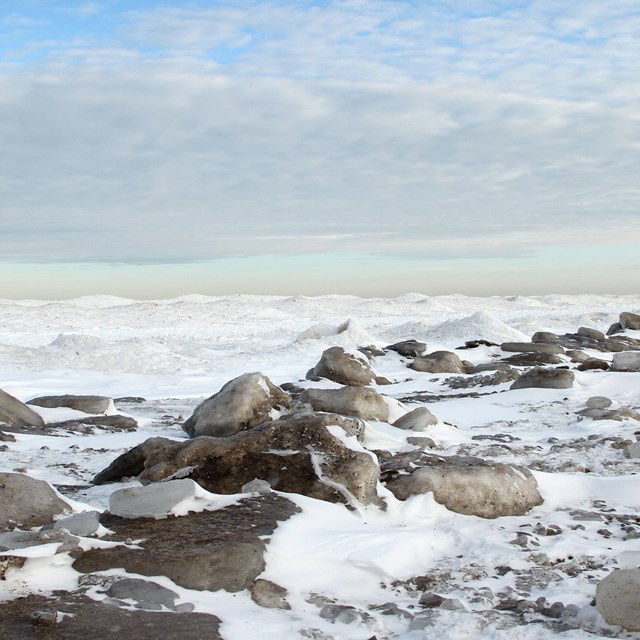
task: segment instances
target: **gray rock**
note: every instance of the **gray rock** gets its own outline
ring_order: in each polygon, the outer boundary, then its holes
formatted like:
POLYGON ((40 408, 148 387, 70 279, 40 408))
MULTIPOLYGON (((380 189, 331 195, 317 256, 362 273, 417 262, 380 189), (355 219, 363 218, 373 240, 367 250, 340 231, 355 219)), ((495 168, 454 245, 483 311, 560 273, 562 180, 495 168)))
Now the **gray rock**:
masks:
POLYGON ((612 402, 609 398, 602 396, 592 396, 586 400, 586 407, 589 408, 606 409, 611 406, 612 402))
POLYGON ((299 398, 300 403, 310 405, 314 411, 329 412, 347 416, 351 416, 367 420, 387 421, 389 417, 389 410, 384 398, 373 389, 368 387, 361 387, 345 386, 339 389, 306 389, 299 398))
POLYGON ((16 526, 23 528, 29 528, 50 523, 56 515, 72 510, 69 504, 60 498, 49 484, 43 481, 34 479, 26 475, 18 473, 0 473, 0 531, 10 529, 16 526))
POLYGON ((175 506, 184 500, 195 498, 201 492, 201 487, 191 479, 185 478, 158 483, 145 486, 123 488, 115 491, 109 496, 109 511, 114 515, 129 518, 151 517, 160 518, 167 517, 175 506))
POLYGON ((596 605, 599 612, 607 623, 613 625, 618 625, 629 631, 640 631, 640 569, 613 570, 609 575, 599 582, 596 588, 596 605))
POLYGON ((455 353, 447 351, 436 351, 436 352, 415 358, 410 368, 420 372, 437 373, 466 373, 473 369, 473 365, 466 366, 460 358, 455 353))
POLYGON ((106 514, 100 520, 112 533, 105 540, 119 541, 136 540, 136 546, 122 545, 85 551, 72 565, 75 570, 85 573, 121 568, 129 572, 147 576, 165 575, 179 585, 189 589, 216 591, 221 589, 232 592, 251 588, 259 574, 265 569, 264 555, 269 537, 276 529, 279 521, 286 520, 300 509, 290 501, 274 493, 266 495, 248 497, 233 505, 220 509, 160 520, 143 518, 126 519, 106 514))
POLYGON ((264 579, 258 578, 253 585, 251 589, 251 597, 253 601, 261 607, 273 609, 289 610, 292 608, 286 600, 288 593, 286 589, 268 580, 264 579))
POLYGON ((99 519, 99 513, 95 511, 84 511, 56 521, 53 526, 53 530, 62 530, 76 536, 89 536, 93 535, 98 531, 100 526, 99 519))
POLYGON ((334 346, 324 351, 319 361, 312 371, 312 376, 325 378, 343 385, 352 385, 361 386, 370 384, 375 378, 375 374, 367 362, 351 353, 347 353, 342 347, 334 346))
POLYGON ((614 335, 614 334, 622 332, 624 328, 620 322, 616 322, 611 325, 607 331, 607 335, 614 335))
POLYGON ((126 476, 138 475, 141 482, 157 482, 178 476, 190 478, 212 493, 229 494, 241 492, 243 486, 257 478, 267 481, 274 490, 301 494, 333 502, 349 502, 354 499, 366 504, 380 502, 377 495, 378 465, 374 457, 363 451, 351 449, 329 431, 330 426, 347 435, 357 436, 363 428, 361 423, 331 414, 300 414, 265 423, 253 429, 225 438, 202 436, 186 442, 177 442, 159 438, 149 439, 114 461, 110 467, 96 477, 95 483, 117 480, 119 474, 126 476))
POLYGON ((401 355, 401 356, 415 358, 423 355, 427 348, 426 343, 417 341, 414 339, 411 339, 388 345, 385 349, 394 351, 401 355))
POLYGON ((559 355, 553 353, 535 352, 525 352, 521 353, 516 353, 503 361, 510 366, 527 367, 562 364, 563 360, 559 355))
POLYGON ((147 610, 161 610, 164 608, 172 611, 176 610, 175 602, 179 596, 174 591, 152 582, 136 578, 124 578, 117 580, 111 584, 105 593, 111 598, 121 602, 117 602, 122 606, 126 606, 125 601, 134 601, 136 608, 147 610))
POLYGON ((19 427, 24 426, 29 426, 44 427, 44 421, 41 416, 28 407, 28 406, 13 396, 0 389, 0 421, 10 425, 19 427))
POLYGON ((614 353, 612 368, 617 371, 640 371, 640 352, 634 351, 623 351, 625 352, 614 353))
POLYGON ((640 458, 640 442, 637 441, 625 447, 624 452, 625 457, 632 459, 636 459, 640 458))
POLYGON ((622 312, 619 317, 620 324, 623 328, 635 330, 640 330, 640 315, 630 312, 622 312))
POLYGON ((63 407, 72 409, 89 414, 100 414, 106 412, 112 405, 112 399, 108 397, 95 395, 61 395, 59 396, 43 396, 34 398, 28 401, 27 404, 37 406, 48 408, 58 408, 63 407))
POLYGON ((226 383, 220 391, 198 405, 189 419, 181 427, 192 437, 207 435, 218 437, 226 437, 256 426, 273 418, 273 411, 283 411, 291 406, 291 397, 262 374, 257 372, 244 374, 226 383))
POLYGON ((401 429, 419 431, 425 431, 430 426, 437 424, 438 420, 426 407, 418 407, 396 420, 392 425, 401 429))
POLYGON ((427 456, 422 459, 424 465, 388 480, 385 485, 398 499, 405 500, 411 496, 432 492, 436 501, 454 512, 486 518, 495 518, 501 516, 523 515, 535 506, 542 504, 536 480, 528 469, 499 463, 490 463, 478 458, 453 456, 451 457, 427 456))
POLYGON ((501 350, 508 352, 538 353, 555 354, 563 354, 564 350, 560 345, 547 343, 506 342, 501 345, 501 350))
POLYGON ((574 380, 574 373, 567 369, 555 369, 536 367, 524 373, 511 385, 510 389, 537 388, 563 389, 572 387, 574 380))
POLYGON ((63 553, 75 550, 78 546, 78 538, 72 536, 65 532, 52 530, 46 531, 25 531, 16 530, 0 533, 0 550, 10 555, 12 551, 33 547, 51 544, 57 544, 56 553, 63 553))
POLYGON ((577 331, 577 335, 585 337, 591 339, 591 340, 602 341, 606 340, 606 337, 604 333, 598 330, 592 328, 584 327, 580 327, 577 331))

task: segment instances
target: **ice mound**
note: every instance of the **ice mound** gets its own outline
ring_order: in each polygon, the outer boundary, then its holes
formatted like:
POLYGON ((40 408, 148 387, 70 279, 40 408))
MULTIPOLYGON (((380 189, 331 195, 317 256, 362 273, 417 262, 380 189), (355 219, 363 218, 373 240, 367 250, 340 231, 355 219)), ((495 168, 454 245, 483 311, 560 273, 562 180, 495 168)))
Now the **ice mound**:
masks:
POLYGON ((457 343, 461 344, 468 340, 477 339, 484 339, 498 344, 511 341, 528 342, 530 337, 506 324, 487 311, 478 311, 469 316, 458 319, 448 320, 435 327, 428 332, 427 341, 447 344, 452 343, 457 343))
POLYGON ((331 343, 341 346, 358 345, 367 345, 377 343, 377 339, 368 332, 354 319, 350 319, 337 326, 326 323, 320 323, 312 326, 298 334, 295 341, 300 342, 308 340, 318 340, 335 336, 337 337, 331 343))

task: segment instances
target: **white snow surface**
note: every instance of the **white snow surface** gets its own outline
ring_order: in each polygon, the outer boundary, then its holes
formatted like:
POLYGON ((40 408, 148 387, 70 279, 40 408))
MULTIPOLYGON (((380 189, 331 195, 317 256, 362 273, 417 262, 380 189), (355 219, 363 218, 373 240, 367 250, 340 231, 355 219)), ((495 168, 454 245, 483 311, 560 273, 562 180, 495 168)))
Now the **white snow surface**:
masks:
MULTIPOLYGON (((394 384, 374 387, 385 396, 395 418, 419 406, 427 406, 439 421, 424 433, 402 431, 386 423, 368 422, 363 446, 393 453, 415 449, 411 436, 432 438, 440 455, 472 455, 531 468, 545 502, 523 516, 489 520, 450 512, 429 494, 399 502, 380 484, 387 508, 338 505, 286 493, 303 511, 281 524, 268 542, 264 577, 286 588, 291 611, 264 609, 253 602, 248 593, 196 592, 174 585, 167 577, 147 578, 172 589, 199 611, 214 613, 222 620, 221 633, 226 640, 253 638, 418 639, 580 639, 600 637, 635 638, 640 636, 606 624, 591 605, 597 583, 614 568, 636 566, 640 555, 640 460, 624 458, 623 447, 640 433, 637 419, 593 421, 576 415, 590 396, 608 396, 614 408, 640 409, 640 373, 578 371, 573 388, 508 390, 509 384, 456 391, 446 384, 447 375, 418 373, 407 368, 408 361, 392 352, 372 360, 371 367, 394 384), (559 620, 534 612, 519 614, 494 608, 501 601, 541 598, 571 606, 559 620), (461 601, 461 610, 423 609, 417 602, 424 590, 461 601), (349 606, 359 613, 354 622, 333 621, 320 616, 320 602, 349 606), (441 397, 436 403, 420 400, 420 394, 441 397), (543 532, 552 524, 561 530, 557 536, 543 532), (408 615, 388 614, 395 607, 408 615)), ((640 312, 640 296, 613 295, 477 297, 410 294, 391 299, 365 299, 352 296, 184 296, 170 300, 136 301, 106 295, 57 302, 0 300, 0 388, 24 401, 39 395, 96 394, 114 397, 116 412, 134 417, 140 426, 135 432, 115 432, 98 428, 89 434, 61 431, 46 435, 19 434, 0 451, 0 472, 19 471, 50 482, 73 500, 74 510, 106 510, 111 492, 137 483, 91 486, 91 478, 119 455, 153 435, 185 440, 180 424, 202 400, 242 373, 260 371, 275 383, 334 388, 336 384, 306 382, 305 375, 328 347, 382 346, 410 338, 427 341, 429 351, 458 348, 468 340, 483 339, 496 343, 527 340, 538 330, 569 334, 586 325, 605 332, 623 311, 640 312), (146 399, 138 404, 116 400, 127 395, 146 399)), ((0 584, 0 600, 78 587, 71 559, 50 545, 24 551, 27 559, 22 569, 9 569, 0 584)), ((483 363, 498 355, 497 346, 455 351, 463 359, 483 363)), ((77 418, 79 411, 36 409, 48 421, 77 418)), ((207 496, 209 507, 201 501, 192 508, 219 508, 243 496, 207 496)), ((362 451, 362 444, 330 427, 350 447, 362 451)), ((612 353, 588 353, 610 361, 612 353)))

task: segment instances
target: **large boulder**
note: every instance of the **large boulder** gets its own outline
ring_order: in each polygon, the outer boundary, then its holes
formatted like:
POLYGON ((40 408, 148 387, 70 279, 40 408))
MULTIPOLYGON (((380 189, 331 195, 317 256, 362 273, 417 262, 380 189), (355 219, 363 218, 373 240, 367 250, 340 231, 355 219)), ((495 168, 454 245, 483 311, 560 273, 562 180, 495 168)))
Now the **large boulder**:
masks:
POLYGON ((328 379, 343 385, 352 385, 361 386, 370 384, 376 377, 365 356, 359 353, 347 352, 341 347, 335 346, 328 349, 323 352, 319 361, 315 366, 310 373, 314 376, 328 379))
POLYGON ((410 368, 420 372, 437 373, 467 373, 473 365, 469 368, 454 352, 444 351, 438 351, 415 358, 410 368))
POLYGON ((127 519, 108 514, 102 515, 101 522, 111 532, 104 540, 124 542, 136 539, 136 545, 126 544, 104 548, 89 549, 74 562, 73 568, 81 572, 93 572, 121 568, 133 573, 149 576, 165 575, 183 588, 215 591, 221 589, 232 592, 250 588, 265 567, 264 556, 269 536, 276 530, 279 521, 284 521, 300 510, 294 503, 275 493, 246 498, 225 508, 163 519, 147 518, 127 519))
POLYGON ((607 623, 613 625, 618 625, 629 631, 640 631, 640 569, 635 568, 615 570, 598 583, 596 590, 596 605, 599 612, 607 623))
POLYGON ((563 389, 572 387, 574 380, 574 376, 573 372, 567 369, 559 369, 536 367, 520 375, 509 388, 513 390, 525 388, 540 388, 563 389))
POLYGON ((625 352, 615 353, 613 357, 613 363, 612 368, 617 371, 640 371, 640 351, 623 351, 625 352))
POLYGON ((11 529, 15 527, 29 528, 50 523, 56 515, 72 511, 71 506, 59 497, 52 487, 47 483, 19 473, 0 473, 0 531, 11 529))
POLYGON ((186 420, 182 428, 191 437, 206 435, 218 437, 227 437, 277 417, 281 411, 288 409, 291 405, 291 397, 262 374, 256 372, 244 374, 226 383, 221 390, 197 406, 191 417, 186 420))
POLYGON ((89 414, 101 414, 113 408, 113 402, 111 398, 103 396, 93 395, 67 395, 57 396, 42 396, 34 398, 28 401, 27 404, 47 408, 58 408, 63 407, 72 409, 89 414))
POLYGON ((190 478, 210 492, 222 494, 240 493, 245 485, 257 478, 266 481, 274 489, 285 492, 297 493, 332 502, 351 502, 355 499, 364 504, 378 503, 377 488, 379 470, 376 458, 356 445, 352 448, 347 443, 361 435, 364 428, 360 422, 333 415, 300 414, 265 423, 253 429, 225 438, 202 436, 186 442, 177 442, 162 438, 150 439, 121 456, 93 480, 97 484, 117 480, 121 477, 137 476, 143 482, 156 482, 170 478, 190 478))
POLYGON ((0 389, 0 421, 16 427, 29 426, 44 427, 44 421, 41 416, 19 400, 13 396, 0 389))
POLYGON ((640 330, 640 314, 636 314, 631 312, 622 312, 619 317, 619 321, 622 328, 625 328, 635 330, 640 330))
POLYGON ((543 502, 538 490, 536 480, 528 469, 499 463, 490 463, 479 458, 455 456, 448 457, 432 456, 423 456, 419 467, 410 466, 411 472, 397 475, 385 481, 387 488, 401 501, 413 496, 432 492, 436 501, 454 512, 486 518, 522 515, 543 502))
POLYGON ((383 397, 373 389, 366 387, 345 386, 339 389, 306 389, 299 397, 299 403, 310 405, 314 411, 334 413, 346 416, 352 416, 367 420, 387 421, 389 417, 389 409, 383 397))

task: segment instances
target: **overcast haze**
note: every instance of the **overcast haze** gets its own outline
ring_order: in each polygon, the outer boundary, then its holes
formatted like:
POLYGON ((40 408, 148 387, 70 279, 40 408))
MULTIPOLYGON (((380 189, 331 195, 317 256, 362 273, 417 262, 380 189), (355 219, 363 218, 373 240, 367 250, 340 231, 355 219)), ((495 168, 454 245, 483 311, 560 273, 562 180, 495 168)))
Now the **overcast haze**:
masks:
POLYGON ((59 298, 91 293, 109 293, 133 297, 162 297, 188 293, 237 293, 397 295, 404 292, 489 294, 570 292, 637 293, 640 255, 640 6, 636 0, 558 2, 408 2, 361 0, 338 2, 49 2, 0 2, 0 297, 59 298))

